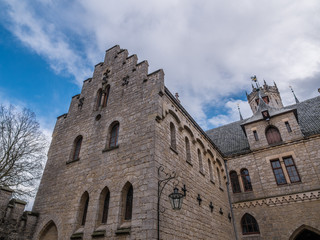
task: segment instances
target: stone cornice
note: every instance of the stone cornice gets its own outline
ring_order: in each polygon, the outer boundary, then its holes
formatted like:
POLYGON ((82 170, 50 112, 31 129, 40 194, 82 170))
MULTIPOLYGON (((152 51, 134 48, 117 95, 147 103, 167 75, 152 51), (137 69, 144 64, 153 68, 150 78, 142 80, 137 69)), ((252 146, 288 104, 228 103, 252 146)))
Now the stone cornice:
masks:
POLYGON ((293 203, 310 201, 319 200, 320 198, 320 190, 314 190, 316 191, 311 191, 286 195, 274 197, 260 199, 258 200, 254 200, 237 203, 233 203, 232 206, 234 209, 243 208, 258 207, 264 205, 268 206, 272 206, 283 205, 293 203))

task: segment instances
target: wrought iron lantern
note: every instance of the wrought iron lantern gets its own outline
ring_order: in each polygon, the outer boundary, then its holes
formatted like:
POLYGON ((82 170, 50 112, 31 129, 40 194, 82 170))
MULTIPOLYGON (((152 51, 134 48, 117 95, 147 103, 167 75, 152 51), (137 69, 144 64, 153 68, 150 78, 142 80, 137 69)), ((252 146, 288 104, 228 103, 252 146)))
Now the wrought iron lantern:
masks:
POLYGON ((182 204, 183 200, 184 194, 180 193, 177 187, 175 187, 173 191, 174 192, 169 195, 169 196, 172 207, 174 210, 178 210, 181 209, 182 204))

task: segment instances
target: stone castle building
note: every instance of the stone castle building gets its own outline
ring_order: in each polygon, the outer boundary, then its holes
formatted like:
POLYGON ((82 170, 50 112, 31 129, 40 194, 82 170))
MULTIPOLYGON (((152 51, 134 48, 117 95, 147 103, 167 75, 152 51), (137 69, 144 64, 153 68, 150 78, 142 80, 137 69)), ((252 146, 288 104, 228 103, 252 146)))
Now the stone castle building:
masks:
MULTIPOLYGON (((46 240, 85 239, 185 239, 245 240, 320 239, 320 97, 315 98, 289 106, 284 107, 277 86, 257 85, 247 97, 253 113, 252 117, 204 132, 183 107, 164 85, 164 72, 160 70, 148 74, 148 61, 139 62, 136 55, 129 56, 127 50, 115 46, 106 51, 104 62, 97 64, 92 77, 84 81, 81 93, 73 97, 68 113, 58 117, 53 134, 47 162, 32 212, 28 212, 23 228, 16 230, 21 239, 46 240), (170 204, 174 191, 183 201, 180 210, 174 210, 170 204)), ((1 209, 6 209, 10 198, 1 196, 1 209)), ((5 210, 2 218, 4 222, 11 220, 5 210)), ((16 217, 15 225, 20 226, 21 219, 16 217)), ((5 194, 11 191, 4 189, 5 194)))

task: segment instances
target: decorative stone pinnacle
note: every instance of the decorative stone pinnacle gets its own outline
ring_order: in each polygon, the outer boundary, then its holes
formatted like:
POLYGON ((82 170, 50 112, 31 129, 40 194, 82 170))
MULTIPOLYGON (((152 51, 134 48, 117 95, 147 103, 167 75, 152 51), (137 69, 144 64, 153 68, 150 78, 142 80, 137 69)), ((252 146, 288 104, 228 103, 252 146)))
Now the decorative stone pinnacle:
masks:
POLYGON ((175 97, 178 102, 180 103, 179 96, 179 94, 177 93, 175 93, 175 97))

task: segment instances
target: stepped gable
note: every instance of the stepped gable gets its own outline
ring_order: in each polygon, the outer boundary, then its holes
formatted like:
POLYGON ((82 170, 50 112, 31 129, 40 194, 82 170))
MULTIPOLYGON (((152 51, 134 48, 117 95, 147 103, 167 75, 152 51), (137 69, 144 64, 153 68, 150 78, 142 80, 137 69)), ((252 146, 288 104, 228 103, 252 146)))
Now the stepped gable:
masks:
MULTIPOLYGON (((222 152, 224 155, 228 156, 247 153, 250 152, 249 144, 246 135, 242 129, 241 125, 247 122, 251 118, 235 122, 213 129, 207 131, 206 133, 222 152)), ((299 103, 284 107, 283 111, 294 109, 298 110, 297 111, 297 116, 299 125, 304 136, 307 137, 316 134, 320 134, 320 96, 313 98, 299 103)))

